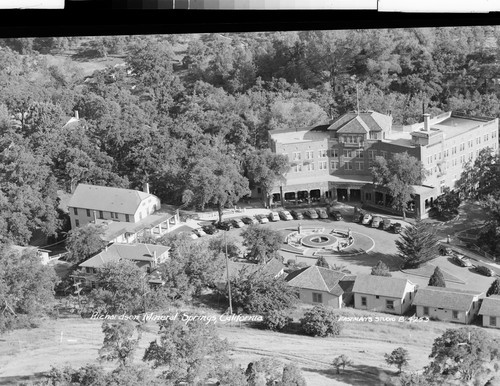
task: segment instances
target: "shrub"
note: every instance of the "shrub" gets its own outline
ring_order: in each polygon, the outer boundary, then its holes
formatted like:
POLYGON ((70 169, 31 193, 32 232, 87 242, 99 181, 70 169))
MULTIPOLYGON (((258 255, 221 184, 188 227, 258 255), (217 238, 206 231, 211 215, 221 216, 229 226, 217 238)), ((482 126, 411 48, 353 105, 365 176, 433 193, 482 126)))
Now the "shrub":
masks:
POLYGON ((266 329, 274 331, 280 331, 287 327, 293 320, 288 314, 288 310, 271 310, 264 314, 262 323, 266 329))
POLYGON ((324 337, 340 335, 343 325, 338 319, 333 310, 329 310, 322 306, 317 306, 305 313, 304 317, 300 321, 303 332, 308 335, 324 337))

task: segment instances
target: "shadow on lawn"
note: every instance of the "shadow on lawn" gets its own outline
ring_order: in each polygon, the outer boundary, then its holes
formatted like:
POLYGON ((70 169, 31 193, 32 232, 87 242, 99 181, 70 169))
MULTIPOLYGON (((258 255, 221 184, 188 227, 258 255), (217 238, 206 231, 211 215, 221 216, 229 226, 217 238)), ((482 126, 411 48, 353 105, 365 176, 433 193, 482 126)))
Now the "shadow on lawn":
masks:
POLYGON ((375 266, 380 259, 382 261, 389 267, 390 271, 395 271, 399 270, 399 266, 401 262, 399 258, 394 254, 385 254, 378 252, 369 252, 367 253, 358 255, 350 256, 343 256, 341 255, 334 257, 337 262, 345 264, 349 266, 352 265, 360 266, 371 267, 375 266))
POLYGON ((302 371, 316 373, 331 379, 351 385, 357 385, 362 386, 371 385, 375 386, 384 385, 393 385, 395 382, 392 375, 377 367, 364 365, 353 365, 337 374, 336 368, 326 369, 309 368, 303 367, 302 371))
POLYGON ((38 372, 31 375, 17 376, 9 376, 1 377, 0 375, 0 386, 6 385, 10 386, 15 385, 30 385, 37 381, 39 381, 43 379, 43 378, 46 374, 46 372, 38 372))

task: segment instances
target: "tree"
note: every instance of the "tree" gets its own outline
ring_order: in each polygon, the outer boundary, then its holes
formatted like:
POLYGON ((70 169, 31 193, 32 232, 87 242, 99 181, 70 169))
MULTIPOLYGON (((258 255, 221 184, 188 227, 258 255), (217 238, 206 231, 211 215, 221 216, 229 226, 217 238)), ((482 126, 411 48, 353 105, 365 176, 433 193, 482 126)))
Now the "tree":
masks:
POLYGON ((433 205, 437 212, 441 216, 445 216, 454 215, 458 213, 458 209, 460 205, 461 201, 458 193, 452 192, 450 191, 449 187, 445 187, 442 195, 435 200, 433 205))
POLYGON ((429 386, 432 384, 427 381, 427 380, 425 376, 416 372, 410 372, 412 373, 404 372, 399 375, 398 383, 395 384, 398 386, 429 386))
POLYGON ((272 258, 276 258, 280 259, 278 252, 283 242, 283 237, 279 231, 268 228, 264 228, 257 225, 250 225, 244 229, 241 233, 243 240, 243 245, 248 248, 249 251, 247 255, 250 259, 258 262, 264 264, 272 258))
POLYGON ((500 185, 500 172, 497 166, 499 163, 500 159, 499 155, 492 153, 492 148, 486 148, 481 150, 478 156, 473 162, 469 161, 465 166, 460 178, 457 182, 460 191, 466 199, 484 199, 489 195, 498 196, 498 188, 500 185))
POLYGON ((406 215, 406 209, 407 203, 411 200, 414 193, 413 185, 420 185, 425 178, 426 174, 423 164, 419 160, 405 152, 393 154, 389 160, 382 157, 376 157, 373 166, 370 168, 373 179, 373 183, 377 186, 385 188, 393 199, 392 206, 403 213, 403 219, 406 215))
POLYGON ((402 372, 402 368, 407 366, 409 362, 409 352, 405 349, 402 347, 398 347, 389 354, 384 354, 385 360, 389 365, 393 365, 397 367, 400 374, 402 372))
POLYGON ((323 256, 320 256, 317 260, 315 265, 321 267, 325 268, 330 269, 330 266, 326 260, 327 259, 323 256))
POLYGON ((500 279, 497 278, 491 285, 487 291, 486 296, 488 297, 492 295, 500 295, 500 279))
POLYGON ((332 363, 332 365, 336 368, 337 372, 337 374, 340 374, 340 368, 342 368, 342 370, 345 370, 345 367, 348 366, 352 365, 352 360, 349 359, 346 355, 342 354, 334 359, 332 363))
POLYGON ((106 246, 106 242, 101 238, 104 234, 104 229, 102 226, 93 224, 87 224, 87 225, 73 229, 68 234, 66 243, 66 247, 69 253, 68 256, 68 260, 78 263, 83 261, 102 250, 106 246))
POLYGON ((439 267, 437 265, 433 273, 430 278, 429 283, 428 281, 428 286, 445 287, 446 287, 444 276, 442 272, 439 267))
POLYGON ((342 322, 339 321, 334 311, 321 306, 317 306, 304 314, 304 316, 300 321, 303 331, 308 335, 324 337, 331 336, 337 336, 341 333, 343 326, 342 322))
POLYGON ((225 254, 226 250, 226 243, 227 245, 227 254, 229 259, 240 257, 241 252, 236 241, 233 237, 226 235, 220 235, 209 238, 207 248, 214 253, 221 254, 225 254))
POLYGON ((283 370, 283 374, 281 380, 280 386, 307 386, 306 382, 301 372, 297 366, 293 363, 289 363, 284 366, 283 370))
POLYGON ((83 386, 108 386, 105 370, 100 366, 92 364, 89 364, 78 369, 74 369, 69 366, 61 368, 52 367, 50 371, 45 376, 40 386, 53 386, 77 384, 83 386))
POLYGON ((53 267, 42 264, 35 250, 29 250, 19 253, 5 245, 0 245, 0 333, 13 329, 37 326, 41 318, 51 314, 55 304, 54 289, 58 279, 53 267))
POLYGON ((286 309, 281 310, 270 310, 263 315, 263 319, 262 323, 266 329, 274 331, 281 331, 287 327, 294 319, 289 316, 290 312, 286 309))
POLYGON ((383 261, 379 260, 377 264, 373 267, 372 266, 371 275, 379 276, 390 277, 392 276, 390 272, 388 267, 383 261))
MULTIPOLYGON (((231 278, 232 302, 234 308, 240 307, 245 313, 263 315, 272 310, 278 311, 290 309, 297 301, 297 293, 296 289, 292 287, 281 277, 275 278, 271 275, 260 270, 251 272, 243 268, 235 277, 231 278)), ((227 298, 227 294, 224 289, 220 294, 227 298)))
POLYGON ((153 368, 163 370, 162 377, 167 380, 176 383, 183 380, 189 384, 200 384, 206 381, 211 377, 216 377, 227 365, 230 361, 227 355, 228 347, 227 341, 219 338, 214 328, 199 320, 194 320, 188 323, 177 320, 163 320, 158 323, 160 327, 158 338, 150 343, 144 354, 143 360, 152 364, 153 368))
POLYGON ((238 165, 233 157, 229 155, 214 152, 211 156, 207 156, 200 159, 196 162, 190 171, 188 186, 194 193, 195 203, 203 210, 207 204, 213 204, 217 206, 219 217, 219 221, 222 221, 223 208, 227 205, 234 205, 239 199, 245 195, 250 194, 248 187, 248 180, 240 174, 238 165))
POLYGON ((121 366, 127 365, 133 358, 134 353, 137 349, 141 334, 137 337, 133 336, 136 328, 131 321, 120 321, 116 323, 111 323, 105 321, 102 326, 104 337, 103 345, 99 351, 99 359, 103 361, 118 361, 121 366))
POLYGON ((284 181, 286 173, 289 171, 290 167, 288 157, 281 154, 276 154, 267 148, 263 150, 255 150, 248 154, 245 160, 244 166, 246 171, 246 175, 250 182, 250 187, 260 187, 262 190, 262 196, 265 200, 265 205, 271 205, 271 193, 273 188, 279 183, 284 181))
POLYGON ((257 361, 249 363, 245 372, 247 378, 248 386, 258 386, 263 385, 263 386, 272 384, 278 379, 282 378, 282 363, 277 360, 273 358, 262 358, 257 361))
POLYGON ((417 220, 415 223, 405 227, 396 243, 402 263, 402 268, 413 268, 417 267, 436 257, 437 238, 434 230, 421 220, 417 220))
POLYGON ((433 345, 430 357, 432 361, 425 369, 425 374, 436 380, 440 380, 446 382, 448 380, 459 380, 465 383, 469 382, 478 374, 483 371, 494 362, 498 363, 499 357, 499 343, 497 339, 493 339, 486 331, 480 329, 468 327, 464 327, 459 329, 447 329, 443 335, 435 339, 433 345))

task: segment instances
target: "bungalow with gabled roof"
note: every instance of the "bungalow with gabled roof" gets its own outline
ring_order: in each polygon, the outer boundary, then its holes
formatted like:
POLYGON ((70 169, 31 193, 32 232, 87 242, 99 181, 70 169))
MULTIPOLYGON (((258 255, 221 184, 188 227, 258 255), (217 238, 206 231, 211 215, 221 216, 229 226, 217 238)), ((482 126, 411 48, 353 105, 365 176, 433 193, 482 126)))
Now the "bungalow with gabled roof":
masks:
POLYGON ((413 304, 416 308, 416 315, 419 317, 426 317, 444 321, 466 324, 470 324, 479 311, 479 299, 482 294, 480 291, 472 291, 450 288, 430 286, 418 289, 413 304))
POLYGON ((95 274, 109 263, 116 262, 123 260, 128 260, 134 262, 138 267, 143 268, 150 277, 150 284, 162 284, 157 282, 158 276, 156 270, 159 264, 165 262, 169 257, 169 252, 170 248, 162 245, 146 244, 125 244, 115 243, 107 247, 103 250, 85 261, 79 264, 79 267, 84 269, 84 275, 78 276, 74 278, 84 279, 85 284, 89 286, 95 286, 95 274))
POLYGON ((344 291, 349 288, 349 279, 344 283, 344 279, 351 276, 341 272, 318 266, 310 266, 290 273, 285 279, 289 285, 298 289, 299 299, 304 303, 317 305, 320 304, 335 308, 341 308, 345 302, 343 298, 344 294, 350 295, 344 291))
POLYGON ((400 278, 387 277, 370 275, 357 275, 352 291, 354 296, 354 308, 366 310, 384 312, 394 314, 402 315, 410 308, 416 289, 416 285, 406 279, 400 278))
POLYGON ((500 329, 500 295, 492 295, 483 299, 479 312, 482 317, 482 323, 484 327, 488 327, 500 329))

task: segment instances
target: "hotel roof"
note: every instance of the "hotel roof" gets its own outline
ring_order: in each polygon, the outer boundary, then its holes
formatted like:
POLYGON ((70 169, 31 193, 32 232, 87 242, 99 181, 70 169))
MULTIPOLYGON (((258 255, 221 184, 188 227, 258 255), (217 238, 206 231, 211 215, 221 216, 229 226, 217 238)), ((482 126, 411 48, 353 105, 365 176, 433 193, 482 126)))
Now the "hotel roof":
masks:
POLYGON ((281 144, 286 144, 302 142, 313 141, 320 141, 329 139, 329 134, 324 131, 315 131, 313 126, 308 128, 303 128, 299 130, 295 131, 279 131, 271 132, 271 138, 281 144))

